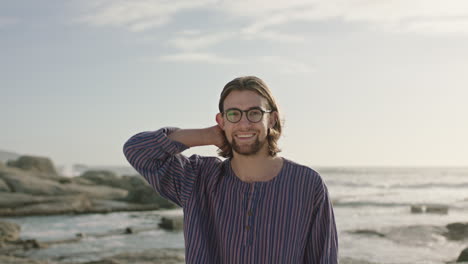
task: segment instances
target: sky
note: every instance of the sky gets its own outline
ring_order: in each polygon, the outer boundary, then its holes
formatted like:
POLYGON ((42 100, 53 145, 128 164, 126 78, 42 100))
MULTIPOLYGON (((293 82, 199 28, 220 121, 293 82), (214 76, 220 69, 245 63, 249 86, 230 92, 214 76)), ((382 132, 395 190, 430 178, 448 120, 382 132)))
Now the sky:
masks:
MULTIPOLYGON (((468 2, 464 0, 280 0, 276 1, 256 0, 131 0, 10 1, 0 0, 0 150, 52 158, 55 164, 128 165, 121 151, 124 142, 134 134, 167 126, 186 128, 200 128, 214 125, 219 95, 225 84, 238 76, 253 75, 260 77, 268 84, 279 104, 284 125, 284 133, 279 142, 282 156, 310 166, 468 166, 468 2)), ((184 154, 216 155, 216 147, 209 146, 188 149, 184 154)))

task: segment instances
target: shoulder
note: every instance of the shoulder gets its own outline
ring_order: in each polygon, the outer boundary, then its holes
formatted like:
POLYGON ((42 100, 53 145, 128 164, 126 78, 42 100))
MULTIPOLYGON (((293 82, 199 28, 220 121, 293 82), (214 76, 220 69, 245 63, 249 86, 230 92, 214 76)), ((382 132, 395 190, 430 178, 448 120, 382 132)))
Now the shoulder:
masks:
POLYGON ((321 183, 323 181, 321 176, 317 171, 310 167, 290 160, 286 158, 283 158, 284 162, 284 166, 287 174, 291 175, 295 177, 305 177, 315 182, 316 181, 321 183))
POLYGON ((196 157, 199 161, 201 171, 207 173, 221 169, 223 165, 223 160, 220 159, 220 158, 213 156, 205 156, 195 155, 197 154, 193 155, 192 154, 191 158, 196 157))
POLYGON ((295 179, 296 184, 296 188, 301 188, 302 191, 308 194, 314 206, 318 206, 317 204, 329 199, 328 188, 324 180, 320 174, 315 170, 308 166, 303 165, 289 160, 284 160, 287 162, 288 166, 292 168, 291 171, 297 172, 287 176, 291 179, 298 177, 300 177, 295 179))
POLYGON ((197 169, 198 178, 197 183, 195 188, 199 188, 199 192, 209 191, 213 190, 217 184, 220 180, 225 171, 224 172, 226 162, 218 157, 210 156, 202 156, 195 154, 191 156, 190 155, 189 159, 194 159, 198 165, 198 171, 197 169))

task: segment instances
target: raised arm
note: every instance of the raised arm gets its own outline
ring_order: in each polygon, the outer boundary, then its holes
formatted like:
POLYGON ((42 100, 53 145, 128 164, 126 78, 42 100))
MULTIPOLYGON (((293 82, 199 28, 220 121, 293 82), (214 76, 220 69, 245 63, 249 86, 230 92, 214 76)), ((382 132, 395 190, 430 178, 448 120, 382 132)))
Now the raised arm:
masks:
POLYGON ((180 129, 176 130, 168 136, 172 140, 177 141, 189 147, 201 146, 208 145, 214 145, 219 148, 223 148, 226 142, 225 140, 224 133, 218 125, 210 127, 201 129, 180 129))
POLYGON ((199 155, 193 155, 189 158, 179 154, 189 147, 216 144, 222 146, 223 138, 216 138, 215 135, 224 137, 223 133, 217 134, 219 128, 213 127, 202 129, 191 129, 163 128, 156 131, 138 133, 129 139, 124 145, 124 154, 129 162, 163 197, 172 201, 182 207, 184 207, 187 200, 191 195, 193 186, 197 180, 201 167, 206 168, 213 165, 203 164, 204 160, 199 155))

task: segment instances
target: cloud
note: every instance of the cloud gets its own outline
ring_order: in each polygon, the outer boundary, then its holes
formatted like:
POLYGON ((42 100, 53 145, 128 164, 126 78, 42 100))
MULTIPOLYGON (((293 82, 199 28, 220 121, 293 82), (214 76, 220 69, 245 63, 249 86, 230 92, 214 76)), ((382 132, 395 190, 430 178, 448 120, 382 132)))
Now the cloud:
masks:
MULTIPOLYGON (((244 33, 255 35, 279 26, 294 22, 303 22, 326 21, 332 19, 340 20, 346 23, 362 22, 377 30, 390 30, 396 32, 410 32, 428 34, 438 34, 467 32, 459 27, 464 24, 459 18, 468 18, 468 1, 460 0, 443 1, 435 0, 394 0, 390 1, 384 0, 317 0, 315 1, 292 1, 291 5, 285 5, 285 1, 272 1, 267 9, 255 9, 249 13, 253 21, 243 29, 244 33)), ((226 6, 233 16, 242 16, 241 10, 247 7, 249 3, 241 1, 234 6, 226 6)), ((253 6, 260 6, 265 1, 259 0, 254 0, 253 6)))
POLYGON ((264 64, 268 65, 273 68, 279 73, 288 75, 295 74, 303 74, 312 73, 316 71, 310 66, 302 62, 296 61, 291 59, 278 56, 263 56, 258 59, 258 62, 264 64))
POLYGON ((305 63, 288 58, 277 56, 248 57, 241 59, 237 58, 235 59, 227 57, 223 57, 212 53, 184 52, 186 53, 181 53, 166 55, 159 57, 159 60, 169 62, 203 63, 225 65, 234 64, 241 65, 248 62, 249 66, 255 65, 262 68, 267 67, 281 74, 289 75, 314 73, 315 69, 305 63))
POLYGON ((204 49, 217 44, 225 41, 235 36, 235 33, 228 33, 224 32, 216 33, 218 32, 212 33, 207 33, 203 34, 198 31, 187 31, 183 32, 180 32, 177 37, 169 41, 171 45, 178 49, 190 51, 191 50, 197 50, 204 49))
POLYGON ((213 0, 175 0, 171 1, 165 0, 104 0, 96 3, 90 2, 88 9, 87 14, 79 18, 79 21, 88 24, 98 26, 115 26, 122 27, 135 32, 156 28, 168 23, 172 20, 174 15, 181 11, 202 7, 217 1, 213 0))
POLYGON ((464 19, 457 19, 443 20, 421 21, 417 21, 409 22, 402 30, 402 31, 415 33, 416 32, 423 33, 429 35, 443 35, 450 34, 448 35, 464 34, 468 34, 468 18, 464 19))
MULTIPOLYGON (((211 10, 228 18, 237 20, 245 25, 237 31, 252 38, 256 37, 265 38, 279 33, 277 27, 293 22, 305 22, 324 21, 332 19, 340 20, 346 23, 363 22, 368 24, 370 28, 378 30, 391 30, 395 32, 417 32, 425 34, 466 33, 466 29, 461 31, 460 26, 465 23, 458 20, 468 18, 468 0, 451 0, 447 1, 433 0, 277 0, 273 1, 267 0, 141 0, 95 0, 88 2, 86 14, 78 20, 91 25, 121 27, 131 31, 140 32, 159 27, 171 22, 176 14, 182 11, 198 9, 211 10)), ((301 37, 290 34, 288 38, 278 38, 297 42, 301 37)), ((182 49, 190 49, 181 40, 174 43, 182 49)), ((216 40, 198 40, 201 44, 205 41, 216 43, 216 40)))
POLYGON ((238 60, 220 56, 212 53, 192 52, 184 52, 180 53, 165 55, 159 57, 160 61, 173 62, 187 62, 191 63, 194 62, 198 63, 221 64, 238 64, 239 62, 238 60))

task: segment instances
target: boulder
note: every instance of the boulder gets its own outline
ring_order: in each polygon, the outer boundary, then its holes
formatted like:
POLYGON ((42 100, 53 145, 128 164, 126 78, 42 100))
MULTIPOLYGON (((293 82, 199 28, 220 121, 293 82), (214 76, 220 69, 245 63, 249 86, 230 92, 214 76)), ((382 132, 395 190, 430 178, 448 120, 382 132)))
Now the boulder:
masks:
POLYGON ((465 248, 460 254, 457 260, 457 262, 468 262, 468 248, 465 248))
POLYGON ((95 199, 94 201, 93 199, 93 205, 92 212, 99 213, 107 213, 117 211, 133 211, 152 210, 156 210, 160 207, 156 204, 145 205, 133 203, 129 203, 120 201, 104 200, 95 199))
POLYGON ((448 231, 449 232, 447 232, 443 234, 447 239, 452 240, 461 240, 468 239, 468 223, 451 223, 446 226, 448 231))
POLYGON ((411 205, 411 213, 427 213, 444 214, 448 214, 448 209, 450 208, 446 205, 438 204, 414 204, 416 205, 411 205))
POLYGON ((28 156, 21 156, 15 161, 8 161, 7 164, 8 166, 13 167, 19 168, 25 170, 39 172, 52 175, 57 175, 57 172, 52 162, 49 158, 44 157, 28 156))
MULTIPOLYGON (((77 213, 81 213, 89 211, 93 205, 90 199, 84 195, 75 195, 71 196, 67 196, 53 197, 54 199, 48 201, 46 200, 40 203, 26 205, 21 207, 15 208, 10 208, 9 212, 5 211, 4 210, 3 214, 8 215, 51 215, 58 214, 77 213)), ((0 210, 0 214, 2 213, 0 210)))
POLYGON ((8 222, 0 221, 0 242, 5 241, 15 241, 19 239, 20 230, 20 226, 14 223, 8 222))
POLYGON ((121 199, 127 196, 128 191, 121 189, 113 188, 106 186, 100 186, 92 185, 90 186, 70 183, 64 184, 60 183, 60 182, 48 179, 43 179, 36 177, 29 172, 13 169, 9 169, 7 170, 0 170, 0 178, 8 185, 11 192, 22 193, 34 195, 46 195, 50 196, 57 195, 85 194, 93 198, 108 199, 121 199))
POLYGON ((127 197, 124 200, 128 202, 134 203, 149 204, 158 204, 160 208, 164 208, 169 209, 176 208, 177 206, 171 202, 163 198, 153 189, 148 185, 144 185, 130 190, 129 189, 127 197))
POLYGON ((39 196, 17 193, 0 193, 0 216, 16 216, 39 215, 75 214, 88 213, 106 213, 120 211, 138 211, 155 210, 159 209, 159 204, 146 204, 130 203, 121 201, 101 199, 95 199, 83 194, 52 196, 39 196))
POLYGON ((120 200, 126 197, 129 191, 123 189, 108 187, 110 186, 94 185, 90 186, 75 184, 68 184, 62 187, 70 193, 84 194, 88 196, 89 198, 98 199, 120 200))
POLYGON ((358 229, 360 230, 356 230, 349 232, 353 234, 364 235, 372 236, 385 237, 386 235, 380 232, 374 230, 366 229, 358 229))
POLYGON ((45 261, 33 260, 25 258, 21 258, 12 256, 4 256, 0 255, 0 263, 5 264, 46 264, 50 262, 45 261))
MULTIPOLYGON (((25 205, 34 204, 38 203, 45 202, 47 201, 46 197, 40 196, 35 196, 22 193, 12 193, 7 192, 3 193, 0 193, 0 209, 3 208, 14 208, 21 207, 25 205)), ((53 195, 52 198, 48 198, 50 199, 54 199, 53 195)))
POLYGON ((183 216, 172 216, 168 217, 162 217, 160 224, 159 222, 159 227, 166 230, 173 231, 182 231, 183 229, 183 216))
POLYGON ((133 189, 138 188, 144 186, 150 186, 147 182, 142 176, 138 175, 134 176, 122 176, 122 178, 124 182, 127 189, 133 189))
POLYGON ((110 171, 102 170, 91 170, 84 172, 81 176, 80 174, 79 178, 84 179, 94 184, 103 185, 114 187, 121 188, 122 186, 121 178, 119 177, 114 173, 110 171))
POLYGON ((10 188, 4 180, 0 178, 0 192, 10 192, 11 190, 10 188))
POLYGON ((80 176, 74 178, 74 182, 82 184, 90 185, 95 184, 108 186, 121 189, 130 190, 144 186, 149 186, 142 176, 121 176, 123 177, 117 176, 114 172, 103 170, 89 170, 84 173, 80 176))
POLYGON ((5 169, 0 171, 0 178, 8 185, 12 192, 17 192, 33 194, 42 195, 53 195, 60 194, 64 193, 61 184, 51 180, 38 178, 33 176, 30 172, 14 169, 5 169))

